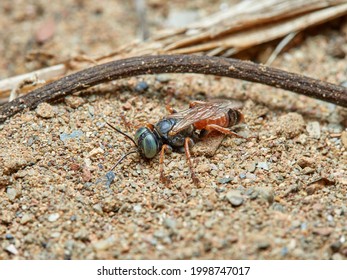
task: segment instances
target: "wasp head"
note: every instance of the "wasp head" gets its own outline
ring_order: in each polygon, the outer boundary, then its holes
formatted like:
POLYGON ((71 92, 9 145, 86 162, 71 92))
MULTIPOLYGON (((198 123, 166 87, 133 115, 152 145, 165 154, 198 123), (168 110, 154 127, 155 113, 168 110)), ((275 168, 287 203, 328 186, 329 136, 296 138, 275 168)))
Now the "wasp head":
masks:
POLYGON ((156 156, 159 152, 161 147, 161 143, 160 140, 158 136, 153 129, 151 129, 148 127, 140 127, 136 132, 134 138, 134 140, 137 144, 138 150, 141 156, 145 158, 150 159, 156 156))

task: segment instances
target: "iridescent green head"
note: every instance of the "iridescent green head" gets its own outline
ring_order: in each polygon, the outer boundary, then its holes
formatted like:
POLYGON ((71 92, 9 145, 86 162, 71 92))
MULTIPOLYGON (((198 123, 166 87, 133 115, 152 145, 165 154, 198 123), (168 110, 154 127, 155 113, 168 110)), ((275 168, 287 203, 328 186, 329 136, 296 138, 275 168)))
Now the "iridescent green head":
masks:
POLYGON ((140 127, 136 132, 134 136, 134 139, 137 144, 139 152, 143 158, 144 157, 150 159, 154 157, 159 153, 161 146, 161 145, 158 138, 153 131, 146 127, 140 127))

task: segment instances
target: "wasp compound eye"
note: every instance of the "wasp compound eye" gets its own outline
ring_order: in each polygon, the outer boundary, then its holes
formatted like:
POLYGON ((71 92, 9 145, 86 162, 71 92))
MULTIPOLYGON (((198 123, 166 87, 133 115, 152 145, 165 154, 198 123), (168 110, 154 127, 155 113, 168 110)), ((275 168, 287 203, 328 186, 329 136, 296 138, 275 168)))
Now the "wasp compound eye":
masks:
POLYGON ((134 137, 136 142, 137 142, 138 148, 141 155, 142 156, 148 159, 150 159, 154 157, 158 154, 160 149, 160 145, 158 140, 156 136, 151 130, 146 127, 140 127, 136 132, 134 137))

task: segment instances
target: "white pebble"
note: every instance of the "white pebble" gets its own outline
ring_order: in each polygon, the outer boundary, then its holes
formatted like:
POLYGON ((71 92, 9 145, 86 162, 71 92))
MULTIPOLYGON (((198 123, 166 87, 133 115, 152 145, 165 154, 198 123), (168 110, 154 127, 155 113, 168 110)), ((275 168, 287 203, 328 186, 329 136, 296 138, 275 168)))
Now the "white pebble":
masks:
POLYGON ((306 127, 306 129, 310 137, 315 139, 319 139, 321 135, 320 125, 319 122, 315 121, 313 122, 309 122, 306 127))
POLYGON ((13 244, 11 244, 5 248, 6 251, 14 255, 17 255, 18 254, 18 250, 16 248, 13 244))
POLYGON ((261 169, 269 171, 267 170, 269 170, 269 166, 267 162, 258 162, 257 165, 257 167, 261 169))
POLYGON ((54 222, 58 220, 60 216, 58 213, 54 213, 54 214, 49 215, 48 220, 50 222, 54 222))

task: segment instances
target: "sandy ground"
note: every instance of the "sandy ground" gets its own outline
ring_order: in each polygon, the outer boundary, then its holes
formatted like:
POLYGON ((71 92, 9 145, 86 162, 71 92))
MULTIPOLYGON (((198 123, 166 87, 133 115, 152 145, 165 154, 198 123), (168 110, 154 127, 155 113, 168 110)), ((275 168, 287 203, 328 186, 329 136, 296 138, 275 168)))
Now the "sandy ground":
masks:
MULTIPOLYGON (((139 77, 100 86, 54 104, 42 104, 35 110, 15 116, 0 126, 0 259, 288 259, 347 259, 347 131, 347 109, 284 91, 241 81, 200 75, 161 75, 139 77), (194 165, 201 182, 197 187, 192 182, 184 154, 173 153, 165 157, 165 173, 172 181, 168 187, 159 182, 159 158, 146 162, 136 154, 129 156, 114 172, 115 180, 111 183, 106 174, 120 156, 133 148, 132 143, 105 125, 105 119, 132 135, 137 127, 147 122, 155 123, 166 115, 165 105, 169 104, 178 109, 187 107, 189 100, 219 98, 243 100, 246 126, 239 133, 253 138, 249 140, 226 137, 217 150, 204 151, 212 145, 202 142, 194 148, 194 165)), ((131 5, 119 5, 110 10, 105 6, 98 7, 91 1, 74 1, 72 7, 64 6, 68 19, 73 7, 80 11, 75 20, 64 23, 71 29, 57 28, 54 38, 40 46, 47 51, 60 54, 49 60, 24 63, 24 57, 32 49, 40 49, 35 39, 35 32, 40 24, 58 13, 62 7, 47 6, 43 0, 40 4, 41 12, 31 19, 31 25, 25 24, 27 12, 38 9, 36 5, 25 5, 20 1, 25 6, 19 9, 13 4, 2 2, 3 21, 13 22, 14 30, 2 30, 5 41, 0 52, 5 53, 0 69, 3 77, 26 72, 44 64, 54 63, 77 52, 99 54, 126 42, 136 36, 136 24, 129 19, 135 19, 131 5), (96 33, 95 20, 100 28, 112 28, 113 34, 96 33), (24 12, 24 20, 13 17, 24 12), (127 25, 122 24, 118 17, 127 21, 127 25)), ((336 47, 346 53, 347 20, 309 35, 300 44, 278 57, 273 66, 339 84, 347 82, 347 60, 336 54, 336 47)), ((154 6, 158 1, 149 1, 158 15, 171 7, 154 6)), ((182 5, 181 1, 173 1, 171 5, 182 5)), ((198 6, 203 1, 192 1, 198 6)))

